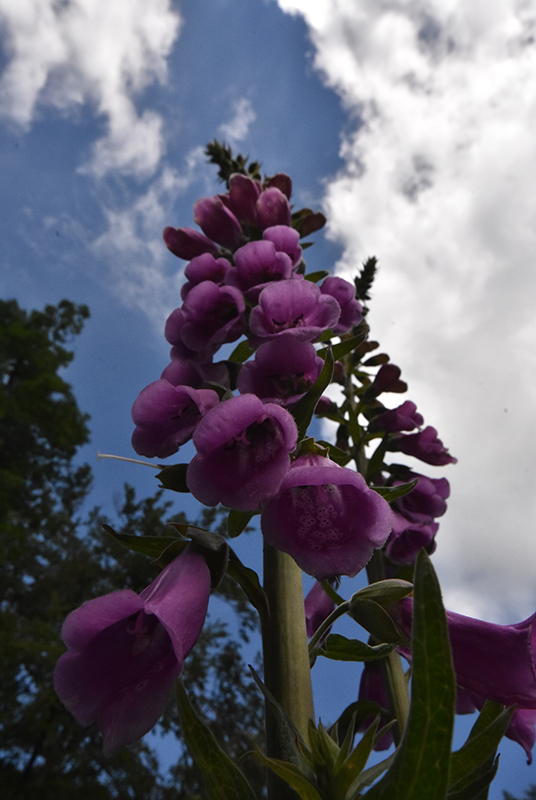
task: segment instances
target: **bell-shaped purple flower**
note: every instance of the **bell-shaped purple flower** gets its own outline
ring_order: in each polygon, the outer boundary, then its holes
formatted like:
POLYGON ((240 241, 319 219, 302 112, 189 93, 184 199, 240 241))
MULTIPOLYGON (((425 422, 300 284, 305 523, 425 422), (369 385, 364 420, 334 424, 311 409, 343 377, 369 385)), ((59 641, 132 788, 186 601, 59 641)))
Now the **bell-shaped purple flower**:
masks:
POLYGON ((447 508, 446 501, 450 494, 450 484, 446 478, 433 479, 423 475, 408 470, 403 473, 393 483, 394 487, 418 478, 418 482, 409 494, 399 498, 395 502, 395 509, 408 520, 415 523, 427 524, 444 514, 447 508))
POLYGON ((396 564, 413 564, 418 553, 424 546, 430 554, 435 550, 435 536, 439 527, 438 523, 430 522, 426 524, 412 522, 394 511, 393 516, 393 528, 385 549, 387 557, 396 564))
MULTIPOLYGON (((311 638, 320 626, 335 609, 335 604, 323 588, 321 582, 317 581, 304 599, 304 607, 306 623, 306 629, 307 637, 311 638)), ((326 631, 323 638, 327 636, 330 631, 326 631)))
POLYGON ((262 230, 278 225, 285 225, 290 226, 291 220, 291 211, 288 199, 280 189, 275 186, 271 186, 262 192, 256 204, 256 212, 258 224, 262 230))
POLYGON ((265 183, 265 188, 276 187, 290 200, 292 193, 292 181, 289 175, 285 173, 276 173, 276 174, 267 179, 265 183))
POLYGON ((211 281, 204 281, 191 289, 182 307, 171 315, 166 324, 166 338, 173 344, 181 343, 194 352, 215 351, 221 344, 234 341, 245 332, 245 302, 242 294, 239 290, 229 286, 219 287, 211 281))
POLYGON ((132 444, 135 451, 140 455, 148 457, 166 458, 174 453, 191 438, 198 423, 204 414, 219 403, 219 396, 215 391, 207 389, 194 389, 186 385, 174 386, 165 379, 160 379, 144 388, 134 403, 132 410, 132 417, 136 427, 132 436, 132 444))
POLYGON ((181 299, 185 300, 190 290, 196 285, 204 281, 211 281, 219 286, 224 283, 225 277, 231 266, 230 262, 225 258, 215 258, 211 253, 206 253, 192 259, 185 269, 184 274, 187 280, 181 289, 181 299))
POLYGON ((207 252, 217 257, 220 253, 220 249, 215 243, 198 231, 187 227, 176 229, 172 227, 165 227, 163 233, 163 238, 167 247, 173 254, 182 259, 190 260, 207 252))
POLYGON ((137 740, 151 729, 164 711, 175 679, 181 672, 184 660, 196 642, 204 623, 210 591, 210 572, 203 557, 186 547, 139 596, 131 590, 118 591, 87 602, 68 616, 63 626, 62 636, 68 649, 59 659, 54 673, 54 687, 60 699, 81 725, 88 725, 96 721, 103 735, 103 751, 108 755, 137 740))
POLYGON ((295 448, 297 439, 297 428, 291 415, 278 405, 263 402, 252 394, 245 394, 225 401, 205 415, 194 432, 193 441, 198 453, 190 463, 187 472, 187 484, 194 497, 206 505, 213 506, 219 503, 229 507, 244 510, 256 510, 263 501, 276 493, 290 465, 290 453, 295 448))
POLYGON ((301 340, 314 341, 319 338, 324 331, 335 326, 340 316, 340 307, 337 301, 329 295, 323 295, 317 285, 307 280, 294 280, 270 284, 259 294, 259 305, 253 308, 250 317, 250 327, 256 345, 274 338, 289 330, 301 340))
POLYGON ((252 241, 234 252, 235 267, 231 267, 226 276, 226 283, 236 287, 245 293, 248 300, 255 302, 263 288, 268 284, 274 281, 289 280, 293 275, 292 262, 286 253, 277 251, 272 241, 252 241))
POLYGON ((262 190, 260 183, 240 173, 236 173, 231 176, 229 183, 229 193, 221 198, 223 201, 233 213, 240 222, 251 227, 258 225, 256 205, 262 190))
POLYGON ((277 225, 265 229, 263 233, 263 240, 267 240, 272 242, 278 252, 284 252, 290 257, 293 267, 297 267, 301 260, 302 254, 302 249, 299 243, 299 233, 294 229, 285 225, 277 225))
POLYGON ((371 431, 379 431, 394 432, 411 431, 423 424, 423 416, 416 411, 416 404, 408 400, 397 407, 386 411, 374 417, 369 426, 371 431))
MULTIPOLYGON (((536 613, 524 621, 513 625, 500 625, 472 618, 454 612, 446 611, 456 682, 470 693, 508 706, 514 705, 522 709, 536 709, 536 613)), ((411 630, 413 599, 406 598, 397 604, 395 618, 409 637, 411 630)))
POLYGON ((239 245, 243 238, 241 225, 233 213, 222 201, 219 196, 202 198, 194 203, 194 220, 210 239, 226 248, 233 249, 239 245))
POLYGON ((332 276, 325 279, 320 287, 322 294, 330 295, 336 299, 341 309, 341 313, 338 322, 332 329, 334 333, 339 334, 346 333, 353 327, 359 324, 362 319, 362 307, 355 297, 355 289, 353 285, 347 281, 339 277, 332 276))
POLYGON ((267 501, 261 514, 261 528, 266 541, 276 548, 291 555, 303 570, 320 580, 339 575, 355 576, 368 562, 374 549, 382 546, 388 538, 392 523, 392 512, 387 502, 378 494, 369 488, 361 475, 320 456, 302 456, 295 460, 283 480, 278 494, 267 501))
POLYGON ((169 343, 173 345, 170 355, 172 360, 191 361, 202 364, 206 364, 211 362, 214 354, 219 347, 219 344, 209 344, 207 347, 197 350, 187 347, 182 338, 182 330, 186 321, 186 317, 182 307, 176 309, 171 313, 166 321, 164 331, 165 337, 169 343))
POLYGON ((255 355, 255 359, 244 364, 238 376, 237 387, 241 394, 251 393, 265 401, 278 403, 284 406, 291 405, 299 400, 315 382, 324 364, 322 358, 318 356, 312 344, 298 339, 290 332, 258 347, 255 355))
POLYGON ((217 363, 186 360, 174 357, 174 352, 175 348, 171 348, 172 359, 170 363, 163 371, 160 377, 175 386, 189 386, 195 389, 200 389, 205 382, 214 382, 229 389, 230 383, 229 370, 225 362, 217 362, 217 363))
POLYGON ((401 435, 392 445, 395 449, 407 454, 415 457, 429 464, 437 466, 442 466, 451 463, 456 463, 457 459, 451 456, 437 436, 437 432, 435 428, 428 426, 423 430, 415 434, 401 435))

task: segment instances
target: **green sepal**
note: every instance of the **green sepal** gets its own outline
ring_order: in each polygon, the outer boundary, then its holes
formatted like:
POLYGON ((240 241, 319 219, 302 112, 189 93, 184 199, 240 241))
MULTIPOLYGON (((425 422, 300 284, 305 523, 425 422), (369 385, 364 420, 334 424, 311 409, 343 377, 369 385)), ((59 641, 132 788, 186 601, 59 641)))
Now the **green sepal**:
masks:
MULTIPOLYGON (((200 528, 182 523, 177 523, 171 522, 170 524, 178 530, 178 532, 189 538, 196 550, 202 554, 209 568, 211 575, 211 587, 213 590, 218 587, 227 571, 228 566, 230 549, 228 544, 222 536, 216 533, 200 528)), ((164 557, 167 555, 167 551, 161 555, 164 557)), ((175 544, 170 547, 174 548, 175 544)))
POLYGON ((414 489, 417 484, 419 479, 418 478, 406 483, 392 487, 371 486, 369 487, 382 497, 389 503, 397 499, 410 493, 414 489))
POLYGON ((351 602, 365 599, 372 600, 381 605, 388 605, 398 601, 409 595, 413 592, 413 585, 410 581, 393 578, 383 580, 374 582, 364 587, 352 596, 351 602))
POLYGON ((313 283, 317 283, 331 274, 328 270, 321 270, 310 273, 304 275, 305 280, 307 280, 313 283))
POLYGON ((161 487, 182 493, 191 493, 186 482, 186 474, 189 464, 174 464, 176 465, 164 466, 162 467, 156 476, 160 483, 161 487))
POLYGON ((237 509, 230 509, 227 520, 227 533, 230 538, 235 538, 242 534, 247 527, 248 524, 252 518, 257 512, 242 511, 237 509))
POLYGON ((330 634, 325 640, 317 651, 317 655, 323 656, 332 660, 362 662, 376 660, 384 657, 390 653, 396 646, 396 644, 381 644, 373 646, 367 644, 359 640, 349 639, 339 634, 330 634))
MULTIPOLYGON (((129 550, 143 554, 155 560, 159 559, 161 555, 169 546, 178 540, 172 537, 153 537, 116 533, 110 525, 103 523, 103 527, 109 535, 129 550)), ((184 546, 187 542, 183 542, 184 546)))
POLYGON ((255 793, 239 768, 221 748, 206 724, 197 714, 189 699, 181 680, 177 680, 177 705, 183 734, 195 760, 202 773, 210 800, 255 800, 255 793))
POLYGON ((329 734, 320 721, 317 728, 310 718, 308 726, 308 733, 312 758, 312 767, 313 771, 317 777, 321 775, 331 775, 340 752, 339 746, 329 734))
POLYGON ((449 783, 449 770, 456 697, 455 675, 452 662, 447 621, 441 598, 441 590, 430 560, 422 550, 417 557, 415 571, 412 634, 412 678, 410 710, 407 725, 393 762, 385 776, 366 793, 367 800, 421 800, 428 798, 439 800, 446 797, 449 783))
POLYGON ((381 643, 392 643, 409 648, 410 644, 409 639, 392 619, 382 606, 373 600, 369 599, 359 599, 351 601, 351 607, 349 613, 355 621, 371 634, 381 643))
POLYGON ((233 362, 242 363, 248 360, 252 356, 255 351, 254 349, 250 347, 248 340, 243 340, 235 347, 228 360, 233 362))
POLYGON ((253 755, 268 767, 275 774, 282 779, 296 791, 301 800, 324 800, 318 792, 314 785, 307 779, 297 767, 290 763, 282 760, 268 757, 257 748, 254 752, 253 755))
POLYGON ((352 459, 352 455, 349 453, 340 449, 333 444, 323 440, 317 440, 317 444, 325 448, 326 448, 328 457, 340 466, 346 466, 352 459))
POLYGON ((291 411, 298 429, 298 442, 305 438, 310 423, 313 417, 316 406, 320 398, 332 379, 334 362, 333 356, 330 348, 328 348, 324 365, 318 377, 313 385, 305 395, 294 406, 291 411))

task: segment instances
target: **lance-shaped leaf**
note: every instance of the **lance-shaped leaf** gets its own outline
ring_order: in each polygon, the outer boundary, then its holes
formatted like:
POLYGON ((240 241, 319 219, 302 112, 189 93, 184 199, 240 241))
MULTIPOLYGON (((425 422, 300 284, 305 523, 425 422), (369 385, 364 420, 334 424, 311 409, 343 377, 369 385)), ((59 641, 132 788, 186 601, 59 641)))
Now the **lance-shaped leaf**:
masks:
POLYGON ((182 493, 188 493, 190 491, 186 482, 186 472, 189 464, 175 464, 177 465, 164 466, 156 476, 160 483, 161 487, 182 493))
POLYGON ((253 790, 239 768, 220 747, 206 724, 198 715, 190 702, 186 691, 180 678, 177 683, 177 702, 180 720, 185 739, 203 775, 210 800, 256 800, 253 790))
POLYGON ((230 538, 235 538, 241 534, 246 529, 248 524, 256 512, 252 511, 241 511, 237 509, 230 509, 227 520, 227 532, 230 538))
POLYGON ((333 373, 334 362, 333 355, 330 348, 328 348, 324 365, 318 377, 313 385, 306 394, 292 409, 292 413, 298 429, 298 443, 306 436, 307 430, 312 419, 318 401, 331 381, 333 373))
POLYGON ((350 639, 338 634, 330 634, 322 644, 318 650, 317 654, 333 660, 362 662, 374 660, 385 657, 397 646, 394 644, 383 644, 372 646, 365 643, 359 640, 350 639))
POLYGON ((406 636, 380 604, 371 599, 363 598, 365 599, 358 598, 351 601, 349 614, 355 621, 371 634, 381 643, 395 643, 395 644, 408 647, 410 643, 406 636))
POLYGON ((243 340, 235 347, 228 360, 232 362, 242 363, 246 361, 254 353, 254 349, 251 348, 247 340, 243 340))
MULTIPOLYGON (((128 549, 150 557, 153 559, 158 560, 163 552, 172 544, 177 543, 177 539, 170 537, 155 537, 116 533, 110 525, 104 523, 103 527, 109 535, 128 549)), ((188 542, 183 541, 183 548, 188 542)))
POLYGON ((293 764, 278 759, 266 757, 258 748, 253 754, 273 772, 282 779, 294 789, 302 800, 324 800, 315 787, 293 764))
POLYGON ((367 800, 422 800, 426 798, 441 800, 446 797, 449 783, 450 752, 455 712, 456 687, 451 655, 447 622, 438 581, 430 561, 425 552, 421 551, 416 559, 412 640, 412 684, 410 713, 404 734, 392 765, 383 778, 366 793, 367 800))
POLYGON ((241 587, 250 602, 257 610, 262 620, 267 619, 269 613, 267 597, 255 571, 245 566, 236 555, 232 549, 229 549, 229 559, 227 567, 227 572, 241 587))
POLYGON ((353 602, 366 599, 373 600, 381 605, 388 605, 397 601, 409 595, 413 592, 413 584, 407 581, 399 579, 388 579, 374 582, 363 588, 353 595, 351 601, 353 602))
POLYGON ((343 764, 339 766, 332 784, 330 795, 333 799, 340 798, 344 800, 353 794, 353 786, 359 776, 365 767, 374 745, 376 732, 379 722, 379 714, 374 721, 369 727, 358 744, 343 764))
POLYGON ((501 705, 487 701, 462 748, 452 754, 449 779, 450 785, 449 797, 454 796, 463 789, 467 789, 471 786, 481 786, 484 776, 490 776, 493 771, 496 750, 507 729, 513 712, 513 708, 505 709, 501 705))
MULTIPOLYGON (((368 334, 368 326, 365 324, 361 324, 358 329, 358 333, 351 337, 343 339, 341 342, 332 346, 333 356, 335 361, 339 360, 359 346, 363 342, 364 342, 368 334)), ((323 348, 318 351, 318 354, 324 359, 327 353, 327 348, 323 348)))
POLYGON ((374 490, 388 502, 391 502, 410 493, 417 484, 418 482, 418 478, 409 482, 393 487, 387 487, 371 486, 370 488, 374 490))

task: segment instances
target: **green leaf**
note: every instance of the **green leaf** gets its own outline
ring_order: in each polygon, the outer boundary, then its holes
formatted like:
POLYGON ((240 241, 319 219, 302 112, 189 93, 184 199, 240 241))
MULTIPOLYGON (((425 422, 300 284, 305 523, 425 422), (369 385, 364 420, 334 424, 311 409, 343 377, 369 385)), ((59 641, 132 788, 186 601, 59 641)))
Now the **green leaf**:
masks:
POLYGON ((351 459, 352 461, 352 454, 342 450, 331 443, 323 440, 317 440, 317 444, 318 444, 327 449, 329 458, 340 466, 346 466, 351 459))
POLYGON ((227 574, 235 580, 240 586, 253 606, 257 609, 262 620, 267 619, 269 611, 267 597, 260 583, 256 572, 243 564, 233 550, 229 548, 229 559, 227 567, 227 574))
POLYGON ((186 474, 189 464, 175 464, 177 465, 164 466, 159 472, 156 477, 160 481, 160 485, 164 488, 181 493, 189 493, 189 489, 186 482, 186 474))
POLYGON ((407 725, 392 765, 384 777, 366 793, 367 800, 442 800, 446 797, 449 780, 450 752, 455 713, 456 685, 451 656, 447 621, 442 603, 440 587, 431 563, 425 552, 421 551, 416 560, 413 609, 411 706, 407 725))
MULTIPOLYGON (((102 528, 117 541, 127 548, 135 552, 141 553, 154 559, 157 560, 166 549, 166 548, 180 540, 172 537, 154 537, 124 534, 117 533, 107 524, 103 524, 102 528)), ((186 546, 187 542, 183 540, 182 545, 186 546)))
POLYGON ((277 759, 267 757, 264 753, 257 749, 254 753, 255 757, 261 761, 294 789, 302 800, 324 800, 314 786, 300 771, 297 767, 290 763, 277 759))
POLYGON ((388 502, 391 502, 410 493, 417 484, 418 482, 418 478, 409 482, 392 487, 383 487, 370 485, 371 488, 388 502))
MULTIPOLYGON (((364 326, 357 334, 348 339, 344 339, 339 343, 332 346, 334 360, 337 361, 339 360, 349 353, 354 351, 366 338, 368 333, 368 327, 364 326)), ((327 352, 327 348, 323 348, 318 351, 318 355, 323 358, 325 358, 327 352)))
POLYGON ((321 270, 310 273, 304 275, 305 280, 315 283, 317 283, 321 280, 330 275, 330 272, 326 270, 321 270))
POLYGON ((497 772, 499 763, 499 756, 494 759, 490 759, 490 767, 480 771, 480 773, 477 778, 463 788, 458 790, 449 791, 447 795, 447 800, 487 800, 489 787, 497 772))
POLYGON ((255 794, 240 769, 219 746, 209 728, 197 714, 190 701, 180 678, 177 682, 177 704, 183 733, 191 752, 203 775, 210 800, 255 800, 255 794))
POLYGON ((398 601, 411 594, 413 590, 413 584, 407 581, 399 579, 387 579, 372 583, 357 592, 351 599, 352 602, 357 600, 368 599, 373 600, 381 605, 388 605, 398 601))
POLYGON ((332 660, 361 662, 380 659, 384 657, 397 646, 394 644, 382 644, 374 646, 369 645, 359 640, 350 639, 338 634, 331 634, 326 639, 318 650, 318 654, 332 660))
POLYGON ((296 423, 298 430, 298 443, 306 436, 307 430, 312 419, 318 401, 329 384, 330 384, 333 373, 334 359, 330 348, 328 348, 324 365, 316 381, 304 397, 294 405, 291 411, 296 423))
POLYGON ((236 538, 245 530, 249 522, 257 512, 253 512, 243 511, 235 509, 230 509, 227 520, 227 532, 230 538, 236 538))
POLYGON ((248 340, 243 340, 237 345, 229 357, 229 361, 241 363, 245 362, 255 351, 250 346, 248 340))
POLYGON ((353 800, 361 796, 358 792, 371 784, 384 772, 392 765, 396 755, 396 751, 381 762, 363 771, 351 787, 351 792, 348 792, 347 800, 353 800))
POLYGON ((379 714, 374 721, 369 727, 356 747, 339 769, 332 784, 330 795, 334 798, 345 798, 354 794, 353 785, 358 777, 362 772, 367 762, 374 745, 376 731, 379 723, 379 714))
POLYGON ((381 605, 370 599, 362 599, 358 598, 349 602, 351 607, 349 612, 353 619, 370 633, 381 643, 393 643, 408 647, 410 643, 404 633, 396 624, 381 605))
POLYGON ((475 782, 483 775, 488 773, 494 762, 496 750, 507 729, 513 712, 513 708, 506 709, 502 706, 488 701, 482 711, 465 744, 457 751, 452 754, 450 769, 450 786, 453 793, 475 782))

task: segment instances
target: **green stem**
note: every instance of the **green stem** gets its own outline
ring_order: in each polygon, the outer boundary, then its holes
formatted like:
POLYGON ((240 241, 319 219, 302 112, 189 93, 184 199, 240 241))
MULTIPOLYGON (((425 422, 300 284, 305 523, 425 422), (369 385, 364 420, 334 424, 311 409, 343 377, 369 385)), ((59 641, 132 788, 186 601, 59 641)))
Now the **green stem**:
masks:
MULTIPOLYGON (((306 632, 301 571, 292 558, 265 543, 264 550, 264 589, 268 598, 269 616, 263 627, 264 680, 267 688, 287 713, 307 744, 309 719, 315 719, 306 632)), ((267 756, 282 758, 275 718, 267 708, 266 716, 267 756)), ((281 784, 269 778, 269 800, 278 800, 285 797, 281 784)))

